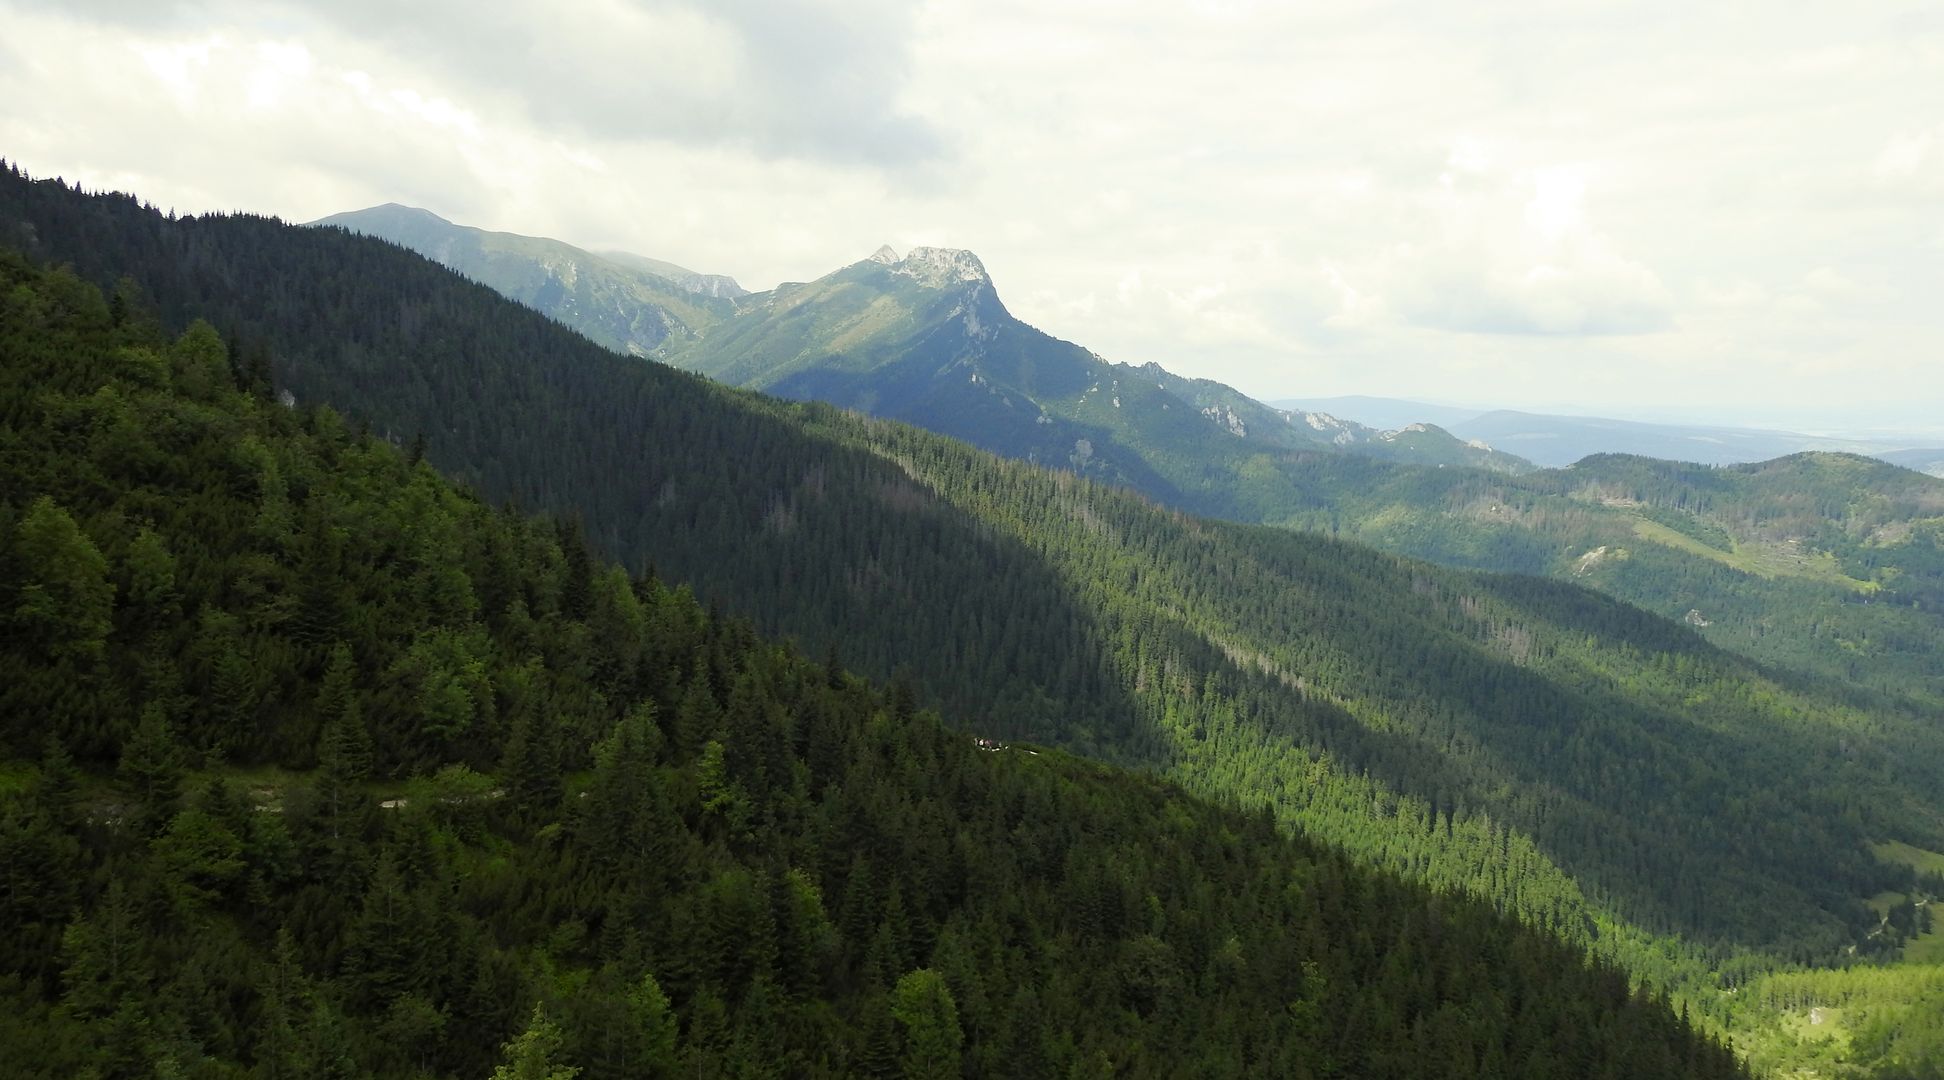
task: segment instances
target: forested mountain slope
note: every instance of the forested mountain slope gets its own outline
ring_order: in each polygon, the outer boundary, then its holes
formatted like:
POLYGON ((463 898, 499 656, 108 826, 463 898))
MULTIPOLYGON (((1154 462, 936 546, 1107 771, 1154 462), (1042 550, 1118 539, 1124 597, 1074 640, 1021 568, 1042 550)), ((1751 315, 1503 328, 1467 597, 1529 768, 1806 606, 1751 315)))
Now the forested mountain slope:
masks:
POLYGON ((1530 464, 1417 424, 1402 432, 1381 432, 1331 417, 1274 410, 1221 383, 1177 377, 1158 367, 1116 364, 1025 324, 1007 311, 981 261, 970 251, 921 247, 900 256, 889 249, 814 281, 749 296, 725 322, 663 351, 670 361, 729 383, 795 398, 821 400, 940 431, 997 452, 1124 481, 1189 508, 1210 511, 1248 506, 1247 473, 1280 450, 1303 447, 1426 464, 1468 464, 1523 472, 1530 464))
POLYGON ((902 419, 1003 454, 1134 487, 1169 506, 1226 518, 1328 531, 1433 561, 1572 578, 1692 624, 1717 642, 1766 662, 1836 676, 1933 707, 1944 706, 1944 482, 1860 458, 1812 453, 1723 471, 1604 455, 1555 472, 1534 475, 1520 459, 1475 449, 1430 424, 1380 432, 1322 414, 1275 410, 1218 383, 1176 377, 1158 366, 1118 366, 1012 319, 977 259, 969 253, 919 248, 901 260, 886 252, 814 282, 749 297, 730 320, 666 350, 671 361, 728 382, 902 419))
MULTIPOLYGON (((1919 482, 1888 469, 1814 467, 1806 455, 1710 479, 1706 469, 1602 457, 1556 473, 1525 478, 1526 462, 1470 447, 1437 427, 1417 423, 1382 432, 1314 411, 1273 409, 1217 382, 1179 378, 1155 365, 1119 366, 1019 322, 1007 312, 982 265, 968 252, 921 248, 901 258, 887 250, 818 280, 747 297, 717 321, 689 319, 694 332, 668 338, 655 353, 723 381, 909 421, 1000 453, 1131 486, 1170 506, 1220 517, 1328 532, 1436 562, 1573 579, 1692 625, 1710 640, 1769 664, 1831 676, 1929 708, 1944 707, 1944 577, 1939 555, 1941 483, 1919 482), (1733 513, 1717 494, 1737 490, 1733 513)), ((466 272, 615 348, 606 320, 653 302, 653 297, 574 303, 559 289, 541 297, 525 279, 553 279, 538 251, 575 250, 551 241, 494 235, 523 271, 466 272)), ((420 212, 391 207, 347 216, 363 228, 465 270, 471 263, 450 257, 458 238, 477 234, 420 212)))
MULTIPOLYGON (((1290 531, 1198 521, 1095 482, 1011 463, 905 426, 739 394, 658 366, 624 360, 411 254, 365 239, 245 217, 168 220, 125 197, 92 197, 15 177, 0 182, 0 228, 100 281, 133 274, 174 327, 200 313, 236 335, 245 363, 266 348, 268 365, 303 405, 324 400, 404 443, 423 433, 428 457, 492 498, 582 513, 592 545, 677 581, 817 651, 838 642, 847 661, 874 675, 903 671, 951 716, 990 734, 1038 739, 1162 771, 1195 789, 1273 805, 1282 818, 1422 880, 1465 889, 1664 979, 1675 946, 1645 941, 1645 931, 1709 943, 1714 964, 1746 945, 1809 960, 1894 949, 1911 912, 1887 926, 1863 901, 1892 890, 1915 897, 1912 871, 1876 860, 1868 843, 1893 839, 1940 851, 1938 734, 1926 716, 1806 680, 1781 681, 1672 624, 1574 586, 1445 570, 1290 531)), ((1727 978, 1771 962, 1744 957, 1727 978)))
POLYGON ((389 204, 331 216, 313 224, 340 227, 397 242, 524 304, 562 319, 590 338, 614 350, 635 355, 648 355, 696 336, 734 311, 734 299, 746 292, 725 276, 698 274, 676 265, 624 255, 598 255, 555 241, 457 225, 423 209, 389 204))
POLYGON ((732 283, 638 257, 592 255, 556 241, 481 231, 451 224, 423 210, 389 206, 331 216, 314 224, 339 225, 399 243, 484 283, 619 351, 655 355, 735 385, 801 399, 822 400, 930 428, 1014 457, 1054 464, 1135 486, 1181 506, 1233 516, 1254 516, 1260 496, 1241 491, 1264 456, 1289 447, 1337 449, 1364 456, 1433 464, 1473 464, 1521 472, 1529 463, 1473 446, 1423 424, 1387 433, 1326 416, 1276 411, 1218 382, 1181 379, 1158 368, 1116 365, 1020 322, 1005 309, 981 262, 970 252, 921 247, 900 258, 890 249, 810 283, 786 283, 767 293, 749 294, 732 283), (688 283, 684 288, 737 300, 695 313, 693 300, 671 304, 659 292, 610 288, 588 296, 612 276, 615 263, 688 283), (675 323, 679 332, 653 338, 616 336, 616 320, 653 327, 675 323))
POLYGON ((1709 640, 1775 666, 1836 677, 1880 693, 1910 698, 1921 708, 1944 708, 1944 481, 1868 458, 1813 452, 1756 464, 1710 467, 1616 455, 1592 456, 1569 468, 1511 478, 1445 470, 1434 476, 1379 469, 1354 479, 1340 462, 1323 465, 1344 478, 1329 521, 1313 524, 1390 550, 1450 564, 1540 574, 1581 582, 1694 626, 1709 640))
POLYGON ((384 441, 355 433, 329 407, 280 405, 255 356, 198 322, 169 342, 141 306, 0 252, 0 1006, 0 1059, 16 1077, 463 1076, 698 1076, 1737 1077, 1734 1057, 1612 969, 1467 897, 1435 894, 1278 832, 1269 816, 1219 809, 1156 780, 1017 745, 991 752, 829 663, 813 664, 669 588, 594 559, 578 530, 491 508, 384 441))

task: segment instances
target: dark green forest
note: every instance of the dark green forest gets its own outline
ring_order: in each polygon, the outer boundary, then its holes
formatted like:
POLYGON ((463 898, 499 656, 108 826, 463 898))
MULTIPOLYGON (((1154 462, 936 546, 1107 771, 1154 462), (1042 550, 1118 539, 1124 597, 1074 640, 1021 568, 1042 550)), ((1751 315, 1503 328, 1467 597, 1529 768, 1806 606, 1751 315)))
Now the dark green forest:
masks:
POLYGON ((978 729, 1162 771, 1199 792, 1273 804, 1281 817, 1419 879, 1472 890, 1575 941, 1621 951, 1666 979, 1661 948, 1638 946, 1635 934, 1680 935, 1712 951, 1711 966, 1743 947, 1803 963, 1896 946, 1864 899, 1909 884, 1909 870, 1875 861, 1868 842, 1894 838, 1940 851, 1938 734, 1922 713, 1834 686, 1765 672, 1663 621, 1574 586, 1439 570, 1325 538, 1191 519, 1109 486, 1011 463, 905 426, 731 391, 658 365, 623 359, 412 254, 371 239, 240 215, 171 220, 124 196, 92 196, 15 176, 0 186, 15 236, 179 326, 205 316, 235 341, 241 367, 310 403, 327 401, 494 500, 580 517, 590 548, 670 579, 816 656, 833 644, 865 675, 907 678, 926 702, 978 729))
POLYGON ((1279 831, 1272 816, 1209 804, 1164 782, 1022 743, 986 751, 918 706, 907 684, 882 689, 846 672, 836 653, 814 661, 648 575, 597 558, 575 518, 537 519, 494 507, 323 405, 283 406, 257 357, 198 322, 171 336, 141 301, 0 255, 0 687, 1 1057, 18 1076, 800 1076, 1741 1076, 1732 1054, 1613 967, 1462 894, 1436 893, 1279 831))
POLYGON ((1807 452, 1763 463, 1713 467, 1617 455, 1592 456, 1570 467, 1511 477, 1448 469, 1434 475, 1346 462, 1314 462, 1317 472, 1339 476, 1328 515, 1310 515, 1297 522, 1403 554, 1453 565, 1548 575, 1587 584, 1671 618, 1691 620, 1713 642, 1774 666, 1837 679, 1932 710, 1944 703, 1944 563, 1944 481, 1865 457, 1807 452))
MULTIPOLYGON (((724 322, 662 350, 669 361, 736 385, 900 419, 1012 458, 1047 464, 1134 489, 1168 506, 1208 516, 1324 532, 1447 565, 1571 578, 1702 629, 1710 640, 1762 661, 1833 677, 1935 707, 1944 699, 1944 481, 1860 456, 1813 453, 1725 470, 1606 454, 1541 474, 1519 459, 1474 447, 1425 424, 1383 434, 1330 418, 1278 412, 1220 383, 1179 378, 1156 365, 1117 365, 1015 320, 985 279, 936 284, 867 260, 815 282, 749 298, 724 322)), ((571 326, 589 324, 594 306, 536 303, 537 308, 571 326)))
MULTIPOLYGON (((1079 345, 1055 339, 1012 317, 970 253, 932 253, 958 258, 971 278, 945 280, 869 259, 813 282, 747 298, 721 323, 657 352, 672 362, 736 385, 900 419, 998 453, 1134 488, 1165 505, 1203 515, 1324 532, 1437 563, 1570 578, 1695 626, 1714 642, 1765 662, 1829 676, 1935 708, 1944 700, 1944 481, 1867 458, 1813 453, 1725 470, 1609 454, 1535 474, 1527 462, 1472 446, 1426 424, 1384 434, 1328 417, 1278 412, 1220 383, 1179 378, 1158 365, 1113 365, 1079 345)), ((536 308, 578 329, 607 308, 541 301, 536 308)), ((424 252, 432 249, 408 229, 379 232, 424 252)))
MULTIPOLYGON (((169 219, 124 196, 91 196, 0 169, 0 233, 39 256, 68 262, 139 322, 147 311, 173 336, 202 316, 221 328, 232 367, 252 386, 292 391, 300 414, 326 401, 409 459, 419 454, 489 501, 559 514, 592 555, 619 558, 632 577, 687 583, 702 601, 819 658, 835 646, 849 668, 910 690, 964 730, 1056 747, 1157 773, 1209 798, 1270 809, 1282 823, 1439 891, 1462 891, 1623 966, 1636 981, 1670 989, 1711 1025, 1741 1021, 1736 993, 1778 968, 1892 958, 1927 922, 1916 873, 1870 853, 1884 839, 1944 851, 1936 798, 1944 762, 1929 715, 1892 697, 1760 666, 1711 646, 1694 632, 1574 585, 1441 569, 1314 536, 1193 519, 1107 485, 1007 462, 905 426, 728 390, 654 364, 622 359, 409 253, 369 239, 244 216, 169 219)), ((464 653, 434 651, 417 662, 463 666, 464 653)))

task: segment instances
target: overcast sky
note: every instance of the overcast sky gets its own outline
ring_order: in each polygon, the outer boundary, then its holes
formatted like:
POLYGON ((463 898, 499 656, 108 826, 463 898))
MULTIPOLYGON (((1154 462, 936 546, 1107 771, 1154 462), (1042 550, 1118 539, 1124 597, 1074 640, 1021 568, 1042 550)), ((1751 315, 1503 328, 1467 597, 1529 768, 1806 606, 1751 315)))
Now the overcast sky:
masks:
POLYGON ((1110 358, 1225 380, 1263 399, 1357 393, 1643 416, 1692 407, 1725 422, 1944 427, 1944 7, 1934 3, 1294 3, 1004 0, 763 2, 275 0, 0 0, 0 154, 33 172, 132 192, 183 213, 237 208, 302 220, 391 200, 421 206, 458 222, 629 250, 736 277, 752 289, 817 277, 889 243, 968 247, 980 254, 1015 314, 1110 358))

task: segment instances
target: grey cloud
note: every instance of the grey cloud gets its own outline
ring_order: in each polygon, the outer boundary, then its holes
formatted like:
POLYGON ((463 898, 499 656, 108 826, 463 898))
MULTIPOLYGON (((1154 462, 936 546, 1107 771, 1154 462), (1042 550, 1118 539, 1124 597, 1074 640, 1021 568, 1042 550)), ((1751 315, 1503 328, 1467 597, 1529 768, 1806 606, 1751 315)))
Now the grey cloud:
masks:
POLYGON ((72 18, 83 18, 95 23, 143 29, 154 29, 180 25, 197 10, 197 5, 177 0, 87 0, 77 4, 69 0, 8 0, 0 3, 0 11, 11 9, 44 11, 72 18))
POLYGON ((799 156, 816 156, 819 146, 875 164, 923 164, 945 154, 945 140, 929 123, 895 109, 895 95, 908 77, 912 6, 895 2, 804 2, 782 5, 736 0, 716 5, 713 10, 737 27, 750 54, 755 87, 773 123, 769 136, 775 145, 799 156))
POLYGON ((388 54, 406 66, 434 70, 458 85, 447 93, 480 112, 479 100, 509 99, 535 123, 549 129, 613 141, 656 140, 695 146, 736 145, 763 157, 907 170, 934 165, 947 156, 947 142, 932 125, 899 109, 897 99, 908 75, 912 13, 900 3, 805 0, 784 4, 682 0, 615 0, 602 21, 570 7, 533 0, 485 4, 464 0, 274 0, 246 5, 224 0, 203 4, 109 0, 76 10, 58 0, 25 0, 26 5, 106 24, 152 29, 226 23, 273 33, 322 28, 388 54), (720 43, 727 53, 713 56, 707 45, 720 43))
POLYGON ((1408 380, 1422 394, 1491 392, 1507 400, 1654 399, 1696 387, 1822 404, 1876 385, 1931 404, 1944 388, 1922 362, 1944 349, 1938 304, 1944 139, 1908 149, 1944 117, 1938 8, 1565 0, 1540 12, 1517 0, 1326 5, 1130 3, 1050 6, 1030 0, 774 0, 580 0, 546 9, 535 0, 0 0, 10 33, 0 36, 1 149, 28 166, 125 186, 187 210, 237 204, 307 217, 387 199, 424 202, 461 221, 645 251, 759 283, 812 277, 884 240, 977 248, 1019 314, 1119 360, 1150 360, 1262 389, 1372 391, 1371 380, 1408 380), (317 67, 280 101, 249 101, 262 40, 305 45, 317 67), (1874 291, 1838 301, 1798 295, 1804 275, 1828 265, 1874 291), (1562 169, 1585 181, 1576 201, 1535 182, 1562 169), (1753 300, 1712 303, 1706 283, 1747 283, 1753 300), (1133 305, 1116 302, 1116 286, 1138 269, 1149 293, 1133 305), (221 35, 207 66, 182 49, 221 35), (347 70, 369 72, 368 86, 340 88, 347 70), (459 105, 462 118, 403 91, 459 105))
POLYGON ((626 15, 681 20, 723 33, 740 51, 732 85, 721 85, 690 68, 680 50, 695 43, 655 37, 652 26, 592 26, 550 3, 478 5, 469 1, 399 6, 384 0, 307 4, 311 13, 440 68, 480 89, 515 95, 536 122, 607 139, 662 139, 691 144, 741 144, 761 155, 893 167, 924 163, 940 155, 944 143, 926 123, 896 111, 896 95, 904 80, 910 19, 894 4, 793 3, 766 10, 749 2, 714 5, 673 0, 621 0, 626 15))

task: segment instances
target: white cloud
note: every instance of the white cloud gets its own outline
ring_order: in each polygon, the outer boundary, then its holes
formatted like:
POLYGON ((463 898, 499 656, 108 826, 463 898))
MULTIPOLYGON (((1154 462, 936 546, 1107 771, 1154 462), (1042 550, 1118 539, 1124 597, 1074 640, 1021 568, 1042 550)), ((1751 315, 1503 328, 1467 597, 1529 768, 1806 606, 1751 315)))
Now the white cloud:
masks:
POLYGON ((806 0, 770 5, 733 0, 579 0, 571 6, 526 0, 481 4, 465 0, 208 0, 202 3, 102 4, 76 10, 65 4, 28 0, 23 9, 66 13, 106 34, 194 33, 213 23, 241 35, 291 35, 382 54, 509 119, 594 139, 636 139, 698 145, 741 144, 763 158, 794 157, 891 165, 922 163, 940 155, 943 143, 929 125, 896 109, 896 92, 905 75, 906 8, 890 0, 806 0))
POLYGON ((1869 291, 1850 277, 1829 266, 1819 266, 1803 277, 1803 285, 1812 294, 1835 302, 1852 302, 1868 295, 1869 291))
POLYGON ((567 5, 290 0, 70 4, 0 0, 0 152, 33 170, 126 189, 182 210, 249 208, 299 219, 394 199, 474 224, 631 249, 766 284, 821 275, 885 241, 974 247, 1018 314, 1118 361, 1156 361, 1268 396, 1370 391, 1519 404, 1660 402, 1702 395, 1728 403, 1942 406, 1944 245, 1935 210, 1944 196, 1944 20, 1872 9, 1586 0, 1535 10, 1509 1, 1364 5, 979 2, 599 0, 567 5))
POLYGON ((1880 202, 1902 201, 1914 207, 1923 207, 1934 210, 1944 198, 1944 122, 1929 129, 1910 132, 1897 132, 1888 138, 1872 162, 1865 190, 1871 198, 1880 202))
POLYGON ((1876 176, 1887 181, 1895 181, 1910 177, 1919 173, 1930 154, 1932 146, 1937 137, 1933 132, 1923 132, 1912 135, 1896 135, 1886 144, 1875 161, 1873 171, 1876 176))
POLYGON ((1476 149, 1453 150, 1452 162, 1467 161, 1462 181, 1448 171, 1418 200, 1416 238, 1401 240, 1368 265, 1367 286, 1387 296, 1399 316, 1417 326, 1474 333, 1574 335, 1633 334, 1665 329, 1672 323, 1671 296, 1655 272, 1622 254, 1587 215, 1587 169, 1570 163, 1508 173, 1491 167, 1476 149))

